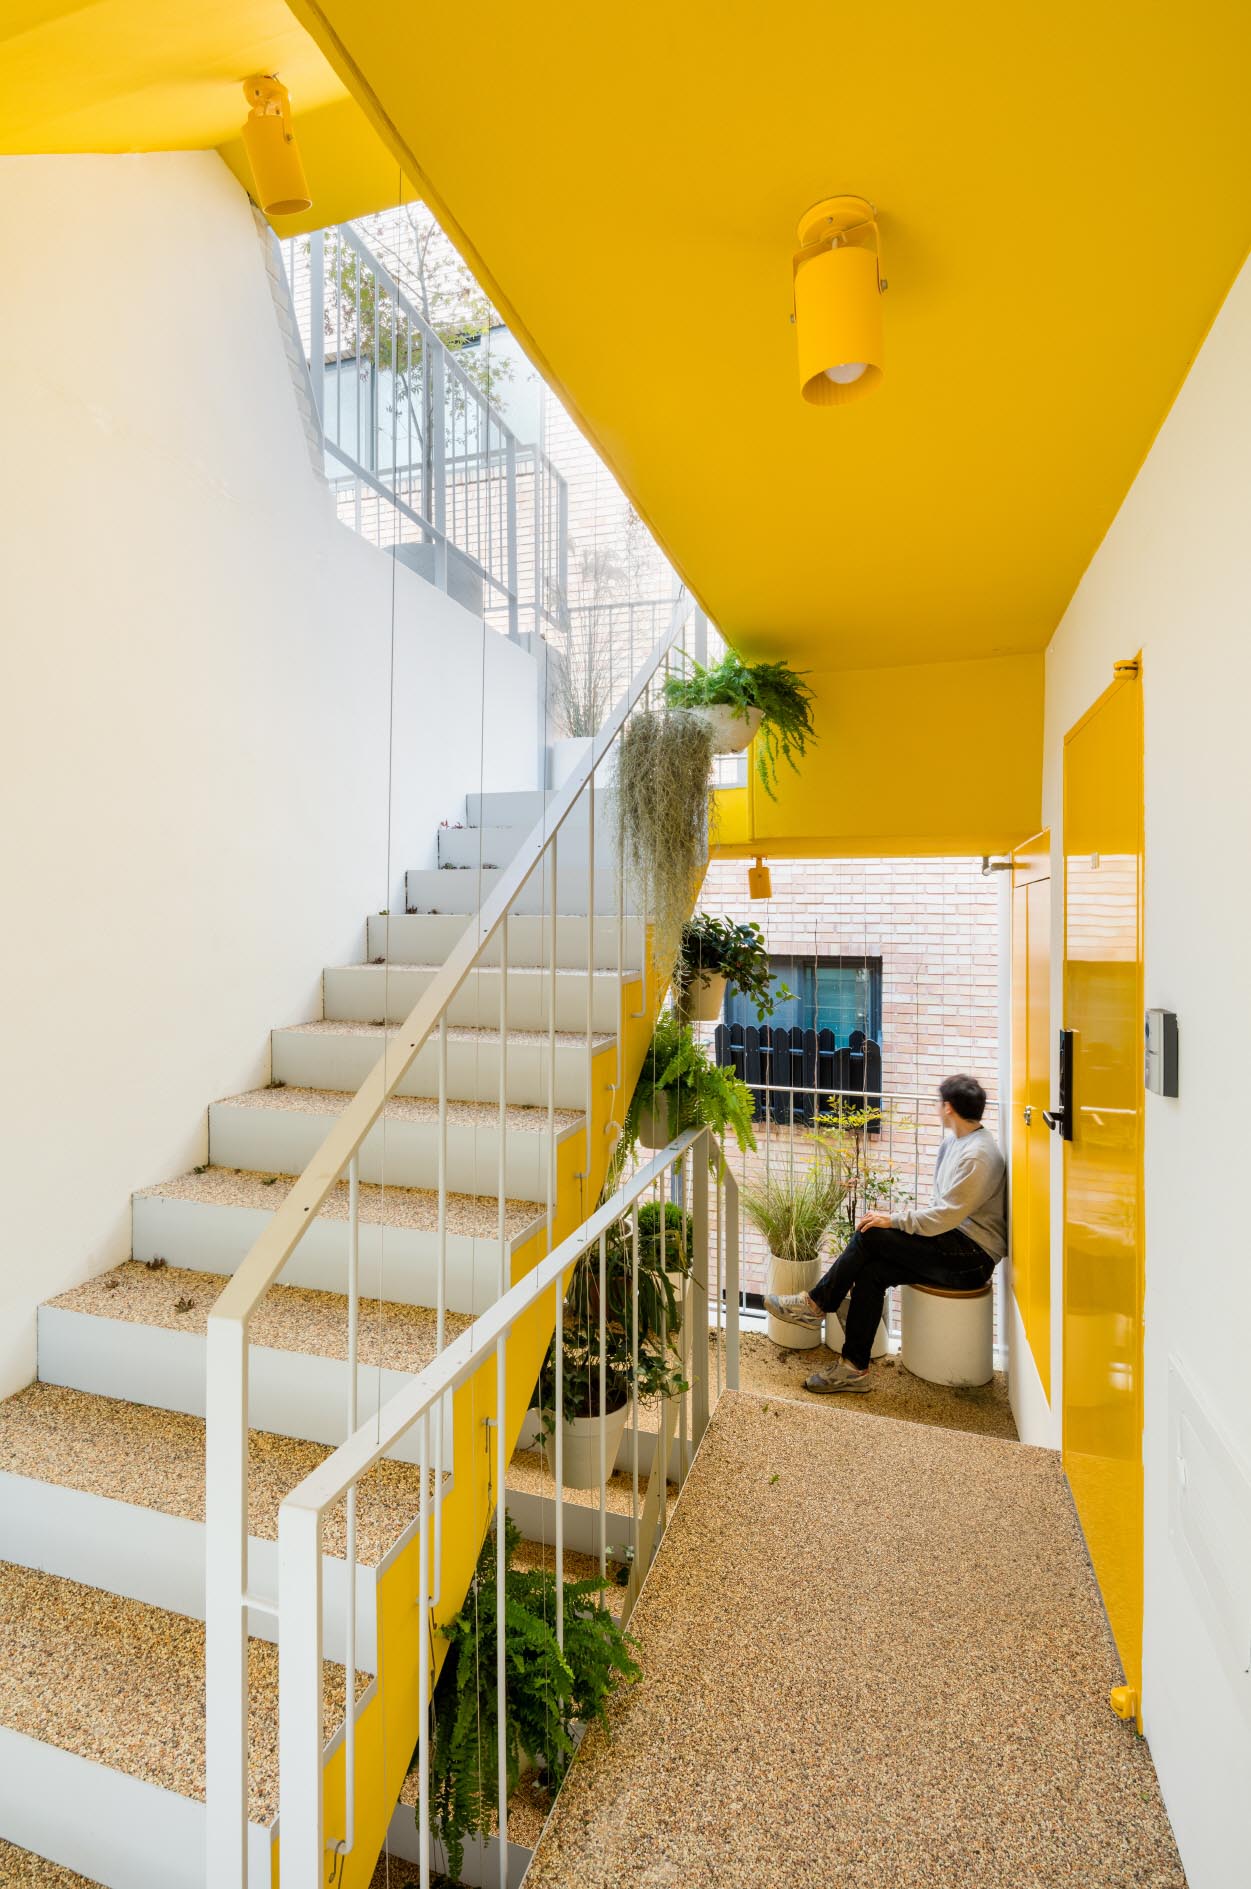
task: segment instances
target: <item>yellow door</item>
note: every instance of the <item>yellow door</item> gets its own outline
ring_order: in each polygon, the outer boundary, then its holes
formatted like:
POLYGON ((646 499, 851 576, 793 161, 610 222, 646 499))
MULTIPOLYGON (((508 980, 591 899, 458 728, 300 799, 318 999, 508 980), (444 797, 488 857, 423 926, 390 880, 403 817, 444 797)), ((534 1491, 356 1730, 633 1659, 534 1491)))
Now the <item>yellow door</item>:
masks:
POLYGON ((1064 1027, 1073 1031, 1073 1135, 1065 1150, 1063 1329, 1063 1461, 1128 1683, 1136 1699, 1140 1695, 1143 1568, 1142 1337, 1144 1242, 1142 1199, 1143 1075, 1142 917, 1142 704, 1137 665, 1118 665, 1118 678, 1065 739, 1064 1027))
POLYGON ((1050 1135, 1043 1115, 1050 1106, 1050 925, 1051 921, 1049 836, 1043 833, 1013 853, 1013 909, 1012 918, 1013 996, 1012 1269, 1014 1293, 1045 1395, 1050 1399, 1051 1325, 1050 1206, 1050 1135))

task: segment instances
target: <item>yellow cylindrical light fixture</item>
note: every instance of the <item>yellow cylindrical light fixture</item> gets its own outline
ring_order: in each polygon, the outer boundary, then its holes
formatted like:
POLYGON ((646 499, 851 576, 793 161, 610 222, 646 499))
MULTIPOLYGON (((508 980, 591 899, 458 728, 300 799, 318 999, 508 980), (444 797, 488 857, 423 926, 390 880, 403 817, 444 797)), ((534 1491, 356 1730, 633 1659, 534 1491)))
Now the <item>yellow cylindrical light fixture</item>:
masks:
POLYGON ((753 900, 766 900, 772 897, 771 870, 758 855, 753 866, 749 868, 748 877, 749 898, 753 900))
POLYGON ((836 406, 858 399, 881 383, 884 347, 880 298, 883 288, 877 227, 874 209, 864 198, 843 197, 826 200, 809 211, 799 224, 799 249, 794 258, 795 321, 801 391, 806 402, 822 406, 836 406))
POLYGON ((286 86, 271 75, 256 75, 244 81, 243 89, 251 110, 241 132, 256 186, 258 202, 268 216, 294 215, 311 207, 312 201, 292 126, 290 100, 286 86))

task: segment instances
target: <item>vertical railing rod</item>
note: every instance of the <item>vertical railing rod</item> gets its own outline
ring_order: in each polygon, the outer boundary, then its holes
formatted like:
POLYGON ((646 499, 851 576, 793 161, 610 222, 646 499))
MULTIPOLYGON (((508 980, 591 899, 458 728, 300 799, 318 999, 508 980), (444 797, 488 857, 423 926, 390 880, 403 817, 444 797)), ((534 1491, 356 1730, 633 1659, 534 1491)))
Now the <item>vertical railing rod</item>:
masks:
POLYGON ((495 1519, 496 1535, 496 1663, 499 1881, 500 1889, 508 1889, 508 1731, 506 1709, 506 1507, 505 1496, 508 1455, 506 1395, 507 1389, 507 1335, 501 1332, 496 1349, 496 1474, 497 1494, 495 1519))
POLYGON ((222 1889, 247 1889, 249 1680, 246 1594, 248 1583, 248 1341, 246 1324, 216 1318, 209 1314, 206 1345, 206 1835, 207 1879, 222 1889))
POLYGON ((596 778, 593 769, 587 780, 586 797, 588 814, 587 862, 586 1026, 585 1149, 585 1164, 584 1210, 589 1207, 589 1192, 592 1174, 592 1127, 594 1094, 593 1087, 595 962, 596 778))
POLYGON ((726 1385, 729 1390, 738 1390, 740 1383, 740 1232, 739 1195, 736 1177, 727 1165, 725 1172, 725 1209, 726 1385))
MULTIPOLYGON (((631 1538, 637 1579, 641 1579, 640 1558, 640 1442, 638 1382, 639 1368, 640 1268, 640 1236, 638 1203, 636 1198, 631 1207, 631 1311, 632 1315, 631 1338, 632 1432, 633 1439, 632 1460, 631 1538)), ((663 1458, 664 1442, 663 1427, 657 1442, 658 1453, 663 1458)), ((660 1266, 664 1268, 664 1244, 662 1227, 660 1266)))
POLYGON ((510 640, 519 641, 519 613, 520 603, 518 589, 517 462, 516 441, 510 430, 506 443, 506 558, 510 640))
MULTIPOLYGON (((606 1327, 607 1269, 607 1232, 600 1234, 599 1247, 598 1303, 599 1482, 599 1507, 600 1515, 599 1548, 600 1578, 605 1580, 607 1571, 607 1481, 608 1477, 607 1454, 606 1402, 607 1392, 606 1327)), ((601 1605, 607 1604, 601 1594, 601 1605)))
POLYGON ((564 1503, 563 1458, 564 1432, 564 1363, 563 1352, 564 1276, 562 1271, 555 1280, 555 1322, 553 1348, 554 1360, 554 1464, 556 1617, 558 1646, 564 1648, 564 1503))
POLYGON ((509 915, 506 911, 500 930, 499 1067, 498 1102, 499 1124, 498 1189, 498 1293, 501 1298, 508 1288, 509 1260, 507 1225, 507 1190, 506 1183, 507 1129, 509 937, 509 915))
POLYGON ((318 230, 310 239, 310 314, 309 367, 312 396, 319 424, 325 434, 325 307, 324 258, 324 232, 318 230))
MULTIPOLYGON (((343 1853, 349 1854, 354 1846, 356 1751, 356 1723, 354 1682, 356 1657, 357 1533, 357 1485, 354 1480, 346 1494, 346 1584, 345 1661, 346 1681, 344 1789, 345 1822, 343 1853)), ((355 1433, 358 1423, 359 1285, 359 1154, 353 1155, 349 1163, 348 1177, 349 1193, 348 1216, 349 1227, 347 1295, 348 1303, 347 1438, 355 1433)))
MULTIPOLYGON (((419 1733, 418 1738, 419 1786, 418 1800, 419 1889, 430 1889, 429 1717, 430 1673, 429 1514, 431 1496, 430 1419, 428 1410, 421 1418, 420 1443, 418 1617, 420 1640, 418 1678, 419 1733)), ((440 1480, 441 1466, 435 1465, 435 1488, 440 1480)))

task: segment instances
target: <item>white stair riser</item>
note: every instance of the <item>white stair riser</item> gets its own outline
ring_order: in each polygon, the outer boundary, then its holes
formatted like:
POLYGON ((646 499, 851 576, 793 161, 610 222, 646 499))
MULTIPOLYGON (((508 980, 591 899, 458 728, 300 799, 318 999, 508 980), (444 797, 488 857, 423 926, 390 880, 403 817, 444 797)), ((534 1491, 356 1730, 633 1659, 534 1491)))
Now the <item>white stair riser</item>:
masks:
MULTIPOLYGON (((440 913, 371 915, 367 922, 367 961, 385 957, 390 962, 426 965, 443 963, 471 923, 469 913, 440 913)), ((514 966, 544 966, 550 962, 551 920, 547 914, 513 915, 508 930, 509 961, 514 966)), ((558 915, 556 923, 557 968, 584 969, 587 959, 588 924, 585 916, 558 915)), ((594 922, 595 946, 594 961, 597 967, 616 967, 618 954, 618 927, 615 910, 608 916, 597 916, 594 922)), ((621 959, 623 970, 643 963, 642 926, 638 918, 627 915, 622 926, 621 959)), ((484 949, 482 963, 498 965, 503 943, 498 933, 484 949)))
MULTIPOLYGON (((213 1104, 209 1111, 209 1153, 215 1165, 291 1175, 300 1174, 317 1151, 333 1123, 332 1116, 298 1110, 213 1104)), ((362 1181, 433 1190, 438 1184, 438 1122, 434 1117, 424 1121, 388 1120, 375 1126, 362 1144, 359 1159, 362 1181)), ((453 1122, 447 1128, 446 1181, 450 1191, 478 1195, 498 1195, 501 1171, 499 1130, 495 1122, 473 1123, 453 1122)), ((549 1138, 544 1127, 533 1132, 510 1130, 505 1138, 503 1170, 505 1192, 513 1198, 540 1203, 546 1200, 549 1138)), ((558 1131, 557 1140, 581 1129, 558 1131)))
MULTIPOLYGON (((533 828, 555 797, 553 790, 527 790, 472 793, 466 797, 467 821, 470 826, 497 825, 533 828)), ((569 817, 576 818, 576 810, 569 817)))
MULTIPOLYGON (((272 1076, 292 1087, 357 1091, 382 1054, 382 1034, 368 1036, 279 1029, 272 1035, 272 1076)), ((474 1039, 449 1039, 447 1058, 447 1094, 449 1099, 498 1103, 500 1054, 498 1039, 485 1035, 474 1039)), ((506 1091, 510 1104, 547 1107, 550 1059, 546 1041, 509 1041, 506 1091)), ((558 1108, 583 1108, 586 1098, 586 1053, 584 1040, 557 1043, 555 1053, 554 1105, 558 1108)), ((422 1049, 398 1089, 399 1095, 438 1099, 438 1041, 432 1038, 422 1049)), ((603 1071, 615 1065, 615 1043, 596 1049, 596 1083, 614 1079, 603 1071), (600 1066, 599 1057, 610 1059, 600 1066)))
MULTIPOLYGON (((385 966, 359 965, 327 968, 323 974, 323 1008, 326 1021, 401 1022, 440 972, 403 965, 385 966)), ((497 1028, 500 1020, 500 970, 486 969, 471 971, 447 1009, 451 1027, 497 1028)), ((540 972, 523 970, 508 974, 507 1026, 514 1030, 536 1030, 549 1028, 551 981, 540 972)), ((642 989, 638 977, 627 974, 619 984, 614 973, 602 972, 593 977, 592 1020, 594 1029, 614 1034, 619 1026, 622 996, 631 1010, 638 1008, 642 989)), ((586 971, 562 971, 555 981, 555 1022, 557 1030, 584 1032, 587 1020, 586 971)))
MULTIPOLYGON (((550 1497, 509 1489, 506 1500, 507 1511, 527 1540, 549 1544, 555 1541, 555 1503, 550 1497)), ((564 1505, 563 1537, 565 1548, 590 1555, 598 1555, 600 1543, 600 1512, 598 1506, 591 1507, 567 1501, 564 1505)), ((609 1511, 606 1518, 606 1540, 610 1558, 615 1548, 624 1549, 632 1541, 632 1519, 630 1515, 609 1511)))
MULTIPOLYGON (((202 1621, 205 1616, 205 1526, 201 1522, 110 1499, 88 1492, 0 1472, 0 1530, 6 1560, 202 1621)), ((323 1621, 326 1657, 342 1662, 346 1655, 347 1566, 342 1559, 323 1556, 323 1621)), ((357 1669, 377 1672, 375 1573, 371 1567, 357 1567, 357 1669)), ((261 1599, 276 1599, 278 1588, 277 1543, 250 1537, 248 1591, 261 1599)), ((277 1641, 277 1619, 253 1609, 247 1623, 251 1636, 277 1641)))
MULTIPOLYGON (((263 1210, 160 1196, 139 1196, 132 1201, 132 1255, 139 1261, 163 1256, 172 1265, 220 1275, 234 1273, 272 1218, 263 1210)), ((432 1307, 438 1303, 438 1241, 436 1232, 360 1222, 360 1291, 363 1299, 381 1296, 394 1302, 432 1307)), ((461 1237, 447 1234, 446 1304, 449 1311, 475 1315, 487 1309, 497 1298, 499 1250, 494 1239, 461 1237)), ((347 1222, 318 1219, 308 1228, 282 1275, 282 1284, 338 1293, 346 1290, 347 1222)), ((513 1239, 513 1248, 530 1235, 527 1229, 513 1239)))
MULTIPOLYGON (((205 1340, 201 1336, 133 1322, 103 1318, 44 1304, 38 1311, 38 1372, 39 1380, 94 1394, 203 1417, 205 1413, 205 1340)), ((254 1429, 335 1446, 346 1439, 347 1364, 343 1361, 254 1345, 250 1347, 249 1420, 254 1429)), ((359 1422, 365 1422, 385 1400, 411 1381, 410 1374, 363 1365, 358 1368, 359 1422)), ((421 1440, 416 1431, 387 1452, 396 1460, 418 1462, 421 1440)))
POLYGON ((501 867, 510 862, 527 835, 528 829, 523 825, 491 825, 485 826, 439 827, 437 835, 437 853, 439 867, 501 867))
MULTIPOLYGON (((411 869, 405 874, 406 902, 410 912, 444 914, 477 913, 500 879, 498 871, 420 869, 411 869)), ((558 869, 557 901, 558 913, 566 915, 586 914, 588 909, 588 875, 585 867, 561 862, 558 869)), ((525 914, 540 914, 550 909, 550 875, 536 872, 518 894, 513 911, 525 914)), ((611 869, 597 869, 595 883, 595 914, 615 916, 618 902, 616 876, 611 869)), ((632 901, 627 892, 626 911, 632 910, 632 901)))
MULTIPOLYGON (((0 1836, 110 1889, 205 1889, 205 1805, 9 1729, 0 1727, 0 1836)), ((271 1831, 249 1823, 247 1837, 249 1881, 259 1885, 271 1881, 271 1831)))

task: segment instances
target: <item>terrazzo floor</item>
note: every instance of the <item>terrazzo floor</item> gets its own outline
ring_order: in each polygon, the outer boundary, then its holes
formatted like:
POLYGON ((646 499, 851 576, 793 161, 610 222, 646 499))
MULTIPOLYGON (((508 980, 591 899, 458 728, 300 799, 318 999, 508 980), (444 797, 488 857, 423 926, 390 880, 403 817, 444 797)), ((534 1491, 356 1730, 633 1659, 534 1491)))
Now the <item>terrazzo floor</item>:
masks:
MULTIPOLYGON (((201 1522, 204 1518, 205 1424, 198 1418, 37 1382, 0 1404, 0 1471, 201 1522)), ((357 1506, 357 1560, 362 1565, 376 1564, 419 1513, 420 1470, 414 1465, 384 1460, 359 1481, 357 1506)), ((249 1533, 259 1539, 276 1541, 278 1508, 285 1496, 332 1452, 326 1447, 254 1430, 250 1437, 249 1533)), ((325 1514, 324 1553, 335 1557, 345 1554, 345 1512, 342 1503, 325 1514)))
MULTIPOLYGON (((37 1571, 0 1562, 0 1725, 193 1799, 204 1799, 204 1628, 200 1622, 37 1571)), ((249 1817, 266 1826, 276 1816, 278 1787, 277 1648, 263 1641, 249 1641, 251 1712, 249 1817)), ((327 1662, 325 1670, 325 1734, 328 1739, 343 1716, 344 1668, 327 1662)), ((367 1675, 357 1674, 358 1690, 368 1686, 367 1675)))
MULTIPOLYGON (((211 1166, 138 1191, 137 1197, 173 1198, 208 1205, 274 1211, 294 1186, 293 1177, 263 1172, 211 1166)), ((360 1218, 366 1223, 434 1232, 438 1224, 438 1195, 436 1191, 360 1183, 360 1218)), ((494 1239, 498 1232, 498 1196, 494 1196, 447 1194, 447 1225, 452 1234, 494 1239)), ((512 1237, 537 1224, 536 1203, 510 1197, 506 1202, 506 1232, 512 1237)), ((346 1223, 348 1212, 348 1186, 340 1182, 321 1206, 318 1217, 346 1223)))
MULTIPOLYGON (((895 1355, 877 1360, 872 1367, 872 1391, 838 1399, 838 1408, 849 1413, 888 1417, 1016 1441, 1017 1431, 1009 1403, 1006 1375, 998 1372, 986 1386, 964 1389, 929 1384, 906 1370, 895 1355)), ((831 1362, 834 1355, 826 1346, 805 1350, 776 1346, 763 1332, 743 1331, 740 1338, 740 1389, 787 1397, 811 1405, 830 1406, 830 1396, 806 1391, 802 1383, 808 1375, 831 1362)), ((710 1338, 713 1391, 715 1397, 718 1337, 714 1331, 710 1338)))
POLYGON ((631 1620, 646 1678, 615 1702, 610 1735, 589 1734, 537 1848, 526 1889, 731 1889, 808 1889, 857 1882, 889 1889, 1185 1889, 1146 1745, 1108 1710, 1107 1691, 1121 1676, 1057 1455, 999 1439, 742 1392, 724 1395, 631 1620))
MULTIPOLYGON (((85 1314, 204 1335, 209 1311, 228 1282, 227 1277, 165 1265, 154 1270, 150 1264, 131 1260, 46 1302, 50 1305, 85 1314)), ((336 1359, 347 1356, 347 1302, 343 1296, 299 1287, 273 1286, 261 1301, 249 1322, 249 1336, 254 1345, 336 1359)), ((436 1356, 436 1312, 431 1308, 388 1302, 362 1301, 359 1334, 359 1363, 415 1373, 436 1356)), ((467 1314, 446 1314, 447 1339, 450 1343, 471 1321, 467 1314)))
POLYGON ((47 1860, 0 1840, 0 1889, 102 1889, 99 1884, 47 1860))

